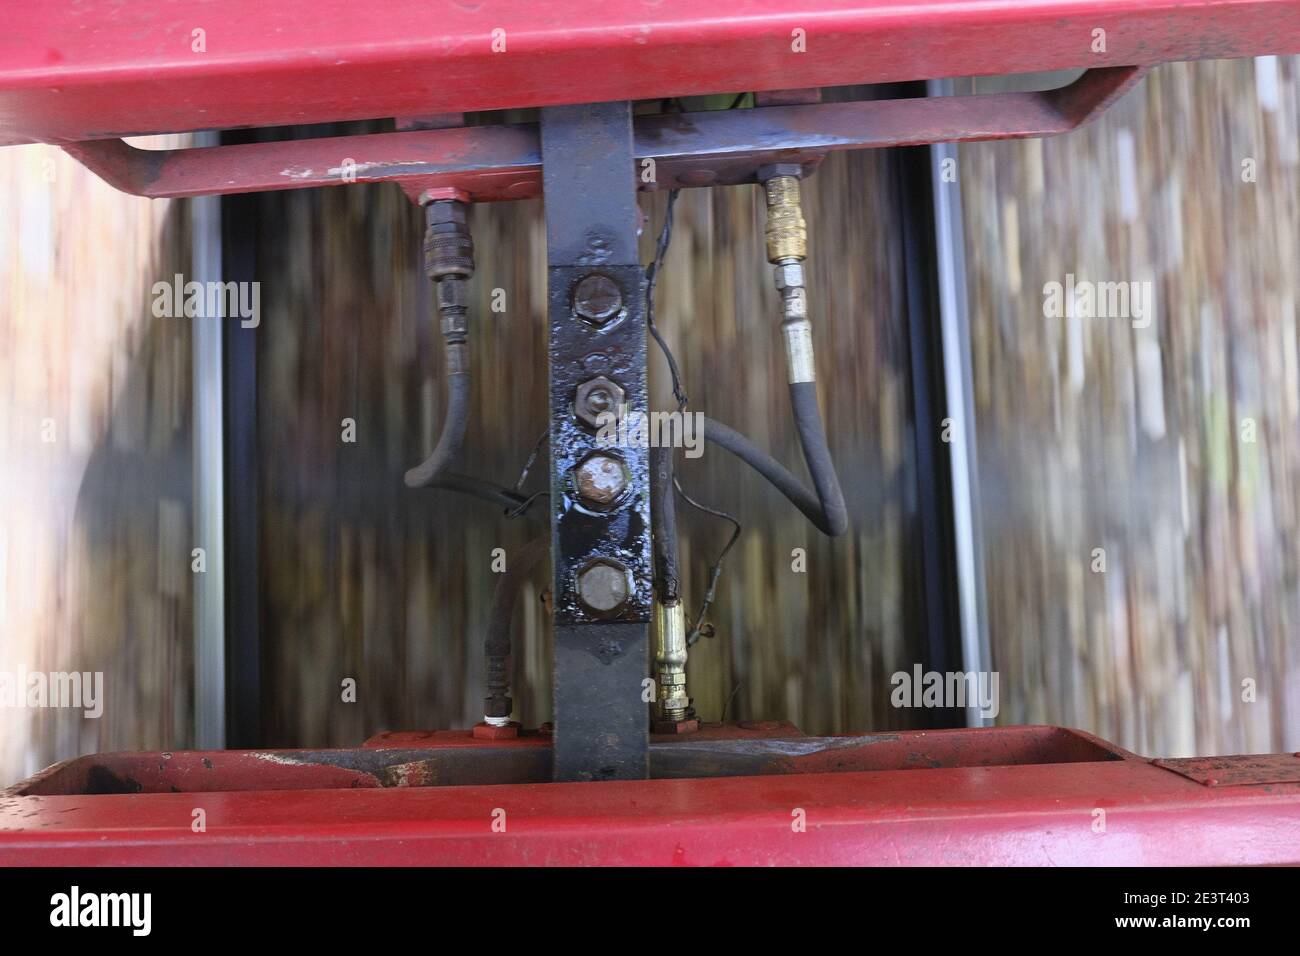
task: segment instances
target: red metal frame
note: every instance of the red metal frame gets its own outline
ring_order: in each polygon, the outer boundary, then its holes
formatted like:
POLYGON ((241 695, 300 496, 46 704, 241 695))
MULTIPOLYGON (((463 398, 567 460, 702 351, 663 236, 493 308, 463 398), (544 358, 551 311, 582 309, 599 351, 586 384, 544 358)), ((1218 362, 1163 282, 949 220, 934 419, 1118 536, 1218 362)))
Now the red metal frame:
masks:
MULTIPOLYGON (((852 739, 801 755, 802 737, 786 724, 771 730, 705 730, 700 738, 662 744, 701 751, 763 739, 790 758, 759 775, 575 784, 551 783, 439 786, 420 774, 372 778, 341 772, 337 762, 387 748, 422 748, 428 755, 451 750, 546 751, 549 742, 537 735, 486 743, 465 732, 382 736, 358 752, 233 752, 115 755, 70 760, 0 795, 0 865, 74 864, 441 865, 580 864, 665 865, 1059 864, 1227 865, 1300 863, 1300 757, 1293 755, 1149 761, 1076 731, 1039 727, 913 732, 852 739), (133 770, 140 792, 85 795, 87 769, 96 766, 133 770), (206 830, 194 832, 195 810, 202 808, 206 830)), ((397 766, 412 767, 402 750, 397 766)))
MULTIPOLYGON (((799 162, 811 169, 831 150, 1049 136, 1071 131, 1095 118, 1143 77, 1143 66, 1091 69, 1069 85, 1048 91, 780 106, 639 117, 635 129, 637 158, 656 160, 655 188, 727 185, 750 181, 762 164, 799 162)), ((415 202, 430 189, 456 189, 466 200, 487 201, 533 198, 541 194, 541 153, 536 124, 460 127, 174 150, 142 150, 119 140, 96 140, 65 146, 67 152, 118 190, 151 198, 308 188, 359 182, 398 182, 415 202)))
MULTIPOLYGON (((1300 864, 1300 759, 1295 755, 1148 761, 1076 732, 1047 727, 921 732, 811 743, 786 727, 752 731, 706 731, 659 745, 674 778, 585 784, 532 782, 550 754, 542 735, 484 742, 467 733, 384 738, 356 751, 111 754, 67 762, 0 794, 0 864, 1187 864, 1300 864)), ((345 0, 296 5, 250 0, 158 0, 130 5, 100 1, 31 4, 8 14, 0 39, 0 143, 59 143, 124 189, 157 196, 324 185, 344 179, 329 171, 353 157, 359 181, 398 179, 409 192, 451 187, 493 199, 537 194, 536 135, 525 127, 416 131, 335 141, 136 154, 115 139, 136 134, 310 123, 1078 68, 1140 68, 1167 61, 1300 52, 1300 0, 677 0, 547 4, 530 0, 474 5, 392 0, 371 11, 345 0), (292 155, 301 160, 292 174, 273 167, 292 155)), ((813 116, 823 149, 1057 133, 1109 103, 1065 93, 954 99, 946 102, 772 107, 709 120, 718 138, 675 151, 646 147, 683 186, 743 181, 756 157, 770 158, 743 124, 774 122, 766 150, 798 150, 799 123, 813 116)))
POLYGON ((711 0, 607 0, 598 4, 540 3, 528 0, 476 5, 395 0, 363 10, 350 0, 274 3, 257 0, 156 0, 131 4, 50 0, 9 11, 0 38, 0 144, 33 141, 61 143, 153 132, 309 123, 588 102, 898 81, 1300 52, 1300 0, 711 0), (805 30, 806 52, 794 52, 793 30, 805 30), (1105 50, 1094 52, 1093 30, 1106 30, 1105 50), (196 29, 203 29, 204 52, 194 52, 196 29))

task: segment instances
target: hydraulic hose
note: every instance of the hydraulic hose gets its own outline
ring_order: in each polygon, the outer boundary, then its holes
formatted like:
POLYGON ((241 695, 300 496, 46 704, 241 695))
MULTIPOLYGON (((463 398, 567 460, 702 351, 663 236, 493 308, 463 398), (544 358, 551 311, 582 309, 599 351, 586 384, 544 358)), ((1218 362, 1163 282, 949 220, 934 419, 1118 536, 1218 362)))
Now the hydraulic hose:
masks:
POLYGON ((655 589, 661 602, 669 605, 679 599, 680 575, 675 505, 673 448, 656 446, 650 449, 650 488, 655 589))
POLYGON ((486 663, 485 722, 499 726, 507 723, 514 707, 510 694, 512 647, 511 627, 520 592, 536 567, 549 555, 550 535, 545 534, 530 541, 508 557, 506 569, 496 587, 484 646, 486 663))
POLYGON ((703 437, 737 455, 771 482, 821 531, 829 536, 840 536, 849 528, 847 509, 829 448, 817 399, 811 325, 808 315, 803 262, 807 254, 806 226, 802 211, 799 166, 778 164, 758 170, 764 188, 767 212, 765 239, 768 260, 774 265, 776 286, 782 300, 782 334, 785 344, 791 408, 802 451, 816 493, 810 491, 787 469, 736 430, 706 418, 703 437))
POLYGON ((447 353, 448 401, 441 434, 433 452, 425 461, 407 471, 404 478, 405 484, 412 488, 426 487, 434 484, 459 452, 466 433, 470 400, 470 377, 467 369, 452 371, 452 349, 449 343, 447 353))
POLYGON ((770 482, 823 533, 832 537, 844 534, 849 525, 847 512, 839 482, 830 454, 817 402, 814 383, 794 383, 789 386, 796 427, 806 463, 816 491, 810 491, 782 464, 735 429, 709 418, 704 418, 704 439, 723 448, 742 460, 770 482))
POLYGON ((419 465, 406 472, 405 484, 411 488, 431 486, 458 454, 466 433, 470 400, 470 384, 468 354, 468 281, 474 270, 472 240, 468 227, 466 204, 456 200, 439 200, 426 206, 426 228, 424 240, 425 272, 435 283, 437 308, 440 316, 440 328, 444 341, 444 367, 448 383, 448 400, 441 434, 432 454, 419 465))

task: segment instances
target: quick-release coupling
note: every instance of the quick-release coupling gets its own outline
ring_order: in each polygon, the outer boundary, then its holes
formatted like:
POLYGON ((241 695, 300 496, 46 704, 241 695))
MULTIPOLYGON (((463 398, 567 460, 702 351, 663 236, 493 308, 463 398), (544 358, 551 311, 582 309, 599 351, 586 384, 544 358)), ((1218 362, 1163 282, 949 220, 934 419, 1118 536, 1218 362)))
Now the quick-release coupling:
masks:
POLYGON ((426 204, 426 229, 424 239, 425 272, 435 283, 435 296, 440 319, 440 329, 446 344, 445 367, 449 374, 468 373, 468 331, 469 279, 474 272, 473 244, 467 221, 467 204, 458 200, 444 199, 426 204))
POLYGON ((467 204, 457 200, 436 200, 425 205, 426 227, 424 238, 424 250, 425 272, 431 280, 438 281, 451 277, 470 278, 474 271, 473 244, 467 221, 467 204))
POLYGON ((806 225, 802 209, 798 166, 778 165, 761 169, 758 174, 765 188, 767 215, 765 234, 768 260, 773 264, 776 287, 782 298, 782 331, 787 357, 788 380, 791 384, 815 381, 815 368, 803 262, 807 252, 806 225))
POLYGON ((774 174, 763 180, 766 197, 767 216, 765 232, 768 261, 774 264, 789 260, 804 260, 807 252, 807 232, 801 204, 800 180, 794 170, 799 167, 790 168, 779 166, 766 168, 760 172, 760 176, 769 171, 774 174))

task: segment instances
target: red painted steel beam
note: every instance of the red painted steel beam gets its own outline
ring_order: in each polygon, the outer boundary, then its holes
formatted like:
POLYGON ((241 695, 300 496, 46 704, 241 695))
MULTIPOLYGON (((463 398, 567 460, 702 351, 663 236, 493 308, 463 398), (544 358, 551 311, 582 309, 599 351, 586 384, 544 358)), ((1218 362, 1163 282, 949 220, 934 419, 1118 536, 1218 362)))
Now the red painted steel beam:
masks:
MULTIPOLYGON (((814 166, 827 151, 947 142, 1048 136, 1068 132, 1094 118, 1141 79, 1145 67, 1118 67, 1090 70, 1070 85, 1050 91, 786 106, 640 116, 635 127, 637 158, 656 160, 655 188, 722 185, 751 181, 760 165, 776 162, 803 162, 814 166)), ((67 152, 118 190, 152 198, 307 188, 359 182, 397 181, 414 200, 428 189, 455 188, 477 201, 532 198, 541 194, 541 160, 537 126, 527 124, 426 130, 173 150, 143 150, 119 140, 96 140, 65 146, 67 152)))
POLYGON ((364 10, 351 0, 319 0, 309 5, 268 3, 263 0, 155 0, 125 4, 105 0, 50 0, 9 10, 0 37, 0 144, 33 141, 63 143, 144 133, 308 123, 726 92, 856 84, 1300 52, 1300 0, 660 0, 607 0, 598 4, 513 1, 470 5, 397 0, 364 10), (793 30, 804 30, 806 52, 794 52, 793 30), (1095 29, 1106 30, 1105 51, 1094 52, 1095 29), (196 52, 195 30, 203 30, 203 52, 196 52))
POLYGON ((132 794, 0 798, 0 865, 541 865, 1247 865, 1300 863, 1300 783, 1209 786, 1141 759, 1104 762, 573 784, 132 794), (204 808, 207 832, 192 832, 193 809, 204 808), (492 829, 500 810, 505 810, 505 833, 492 829), (803 816, 804 832, 791 825, 803 816))
POLYGON ((107 755, 68 761, 0 794, 0 865, 334 865, 686 864, 1229 865, 1300 863, 1300 756, 1289 754, 1148 761, 1078 731, 1048 727, 1011 727, 884 734, 867 737, 805 738, 786 725, 756 732, 734 727, 704 728, 699 738, 660 744, 686 755, 756 753, 783 755, 761 775, 711 776, 588 784, 520 783, 480 785, 495 772, 475 754, 488 748, 518 768, 516 757, 548 750, 544 734, 486 744, 466 732, 388 734, 352 751, 233 752, 107 755), (482 775, 473 785, 438 785, 455 764, 482 775), (421 771, 416 755, 447 752, 436 773, 421 771), (191 830, 197 808, 205 810, 206 832, 191 830), (92 792, 106 783, 135 792, 92 792))

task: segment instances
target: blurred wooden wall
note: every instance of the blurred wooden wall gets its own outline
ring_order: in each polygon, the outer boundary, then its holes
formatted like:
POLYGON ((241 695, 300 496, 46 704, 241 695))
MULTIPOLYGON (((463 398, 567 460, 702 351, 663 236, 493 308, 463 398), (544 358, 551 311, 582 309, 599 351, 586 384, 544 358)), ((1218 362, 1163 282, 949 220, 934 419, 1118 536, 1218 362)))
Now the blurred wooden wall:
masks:
POLYGON ((1033 142, 971 145, 961 153, 992 644, 1004 691, 1004 722, 1051 721, 1083 727, 1138 751, 1160 754, 1255 752, 1300 749, 1300 377, 1296 320, 1300 285, 1300 61, 1269 59, 1161 66, 1097 123, 1071 136, 1033 142), (1045 319, 1043 286, 1069 273, 1084 281, 1152 281, 1157 312, 1147 328, 1119 318, 1045 319), (1105 572, 1094 571, 1094 549, 1104 549, 1105 572))
MULTIPOLYGON (((63 758, 99 750, 167 748, 185 744, 192 731, 192 628, 190 563, 190 320, 153 317, 151 284, 188 270, 189 230, 185 204, 144 200, 117 193, 52 146, 24 146, 0 149, 0 671, 98 671, 104 674, 103 716, 86 720, 79 709, 0 709, 0 787, 63 758)), ((189 137, 153 137, 141 145, 186 146, 189 137)))
MULTIPOLYGON (((1094 127, 1049 142, 963 146, 959 170, 965 208, 990 626, 1002 694, 1001 720, 1069 723, 1154 754, 1300 748, 1297 330, 1300 175, 1296 60, 1282 60, 1274 87, 1252 61, 1163 66, 1094 127), (1151 278, 1159 311, 1149 330, 1118 320, 1044 319, 1042 285, 1070 273, 1095 281, 1151 278), (1244 158, 1257 160, 1257 182, 1241 182, 1244 158), (1241 441, 1244 418, 1257 422, 1257 442, 1241 441), (1093 548, 1105 548, 1106 571, 1092 572, 1093 548), (1257 683, 1255 703, 1240 700, 1245 678, 1257 683)), ((393 187, 361 187, 261 197, 260 406, 265 727, 268 745, 350 745, 381 729, 468 725, 479 716, 482 633, 492 592, 491 551, 518 546, 536 531, 480 502, 401 486, 401 472, 428 452, 441 419, 440 349, 419 259, 420 216, 393 187), (344 677, 358 679, 358 703, 340 701, 344 677), (342 419, 356 420, 356 443, 342 442, 342 419)), ((121 198, 51 149, 0 150, 0 669, 105 669, 110 689, 104 719, 87 722, 67 712, 0 712, 0 780, 11 781, 52 760, 89 750, 187 746, 192 730, 188 321, 152 317, 148 286, 187 268, 186 206, 121 198), (59 442, 41 443, 40 422, 57 420, 59 442)), ((740 515, 746 530, 725 571, 715 615, 719 635, 692 653, 691 690, 705 719, 781 717, 813 733, 911 726, 918 715, 889 707, 889 675, 918 659, 906 609, 915 598, 911 441, 912 422, 896 214, 883 155, 835 155, 807 186, 820 392, 854 523, 848 537, 827 543, 774 492, 722 452, 685 464, 684 481, 699 498, 740 515), (791 571, 791 549, 808 548, 808 573, 791 571)), ((788 411, 755 189, 686 191, 659 295, 660 323, 680 358, 693 406, 744 430, 802 474, 788 411)), ((474 407, 462 470, 512 483, 544 423, 544 232, 537 202, 475 208, 474 407), (507 312, 488 311, 491 289, 505 290, 507 312)), ((531 724, 549 717, 549 645, 534 586, 521 615, 519 714, 531 724)), ((727 526, 683 511, 690 601, 727 526)), ((663 197, 648 197, 644 259, 663 212, 663 197)), ((652 370, 658 407, 670 407, 664 367, 656 357, 652 370)))

